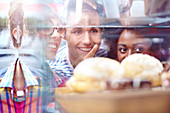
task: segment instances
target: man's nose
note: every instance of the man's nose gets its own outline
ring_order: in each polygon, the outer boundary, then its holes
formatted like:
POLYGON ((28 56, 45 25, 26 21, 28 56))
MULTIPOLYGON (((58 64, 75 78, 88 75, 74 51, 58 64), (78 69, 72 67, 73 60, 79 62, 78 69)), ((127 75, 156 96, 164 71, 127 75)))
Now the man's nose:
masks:
POLYGON ((85 32, 83 36, 83 38, 82 42, 87 45, 89 45, 91 42, 91 37, 89 32, 85 32))

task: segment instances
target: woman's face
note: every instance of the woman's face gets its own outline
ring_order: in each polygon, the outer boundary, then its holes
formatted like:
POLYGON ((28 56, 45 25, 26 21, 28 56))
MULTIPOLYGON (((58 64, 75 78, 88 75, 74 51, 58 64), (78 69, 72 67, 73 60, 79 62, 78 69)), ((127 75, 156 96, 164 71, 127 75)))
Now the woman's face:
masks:
POLYGON ((126 30, 124 30, 121 34, 118 41, 118 45, 117 50, 118 60, 121 62, 123 59, 132 54, 137 53, 150 54, 150 43, 149 39, 145 38, 141 35, 138 33, 134 31, 126 30))
MULTIPOLYGON (((57 33, 57 29, 53 29, 52 35, 51 33, 49 37, 48 35, 47 42, 46 53, 46 57, 51 60, 55 59, 55 56, 58 49, 60 45, 61 41, 60 35, 58 31, 57 33)), ((58 23, 56 23, 60 21, 57 19, 51 19, 55 27, 56 26, 57 26, 58 23)))

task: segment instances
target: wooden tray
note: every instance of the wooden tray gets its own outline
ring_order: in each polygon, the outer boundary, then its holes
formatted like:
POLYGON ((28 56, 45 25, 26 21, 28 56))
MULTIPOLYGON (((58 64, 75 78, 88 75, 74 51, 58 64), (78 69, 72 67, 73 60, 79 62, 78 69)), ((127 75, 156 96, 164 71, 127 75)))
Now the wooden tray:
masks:
MULTIPOLYGON (((93 92, 79 94, 75 93, 56 94, 55 96, 56 102, 56 109, 60 109, 62 111, 60 112, 77 113, 170 113, 170 90, 164 90, 160 89, 158 90, 131 90, 117 91, 113 91, 93 92)), ((55 91, 58 92, 58 90, 55 91)))

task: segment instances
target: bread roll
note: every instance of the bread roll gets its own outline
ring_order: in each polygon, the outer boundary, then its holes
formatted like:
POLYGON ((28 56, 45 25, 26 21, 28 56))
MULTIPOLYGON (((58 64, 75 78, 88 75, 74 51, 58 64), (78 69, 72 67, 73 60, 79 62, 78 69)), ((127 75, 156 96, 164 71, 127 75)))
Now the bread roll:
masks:
POLYGON ((139 78, 143 80, 147 80, 151 81, 152 85, 153 86, 157 86, 161 85, 161 75, 160 77, 162 70, 163 72, 163 67, 160 61, 157 59, 153 57, 146 54, 133 54, 129 56, 124 59, 121 63, 121 64, 124 68, 126 77, 128 77, 132 79, 137 78, 139 78))
POLYGON ((113 76, 118 77, 122 76, 124 72, 123 68, 121 68, 121 66, 119 62, 115 60, 108 58, 98 57, 94 57, 96 58, 89 58, 85 60, 84 60, 78 64, 74 71, 74 74, 66 84, 69 88, 77 92, 84 92, 98 90, 102 90, 106 88, 106 80, 113 76))

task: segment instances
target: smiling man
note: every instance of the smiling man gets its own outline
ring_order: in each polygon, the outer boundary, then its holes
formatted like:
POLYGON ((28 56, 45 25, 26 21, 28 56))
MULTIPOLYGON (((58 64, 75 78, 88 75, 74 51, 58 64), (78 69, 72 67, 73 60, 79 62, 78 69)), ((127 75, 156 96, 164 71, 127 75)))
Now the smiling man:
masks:
POLYGON ((78 63, 87 58, 96 56, 100 57, 104 57, 107 56, 107 51, 103 50, 104 49, 99 49, 99 47, 101 43, 101 34, 102 32, 100 27, 99 27, 101 24, 101 20, 99 14, 96 9, 85 3, 82 4, 82 10, 80 13, 76 10, 75 6, 76 4, 76 0, 72 0, 68 5, 67 16, 67 20, 66 25, 67 25, 71 26, 65 29, 65 34, 64 39, 66 40, 67 44, 66 46, 62 48, 57 52, 56 57, 54 61, 50 63, 51 67, 52 68, 54 72, 56 72, 63 81, 63 85, 73 74, 73 73, 74 68, 78 65, 78 63))

